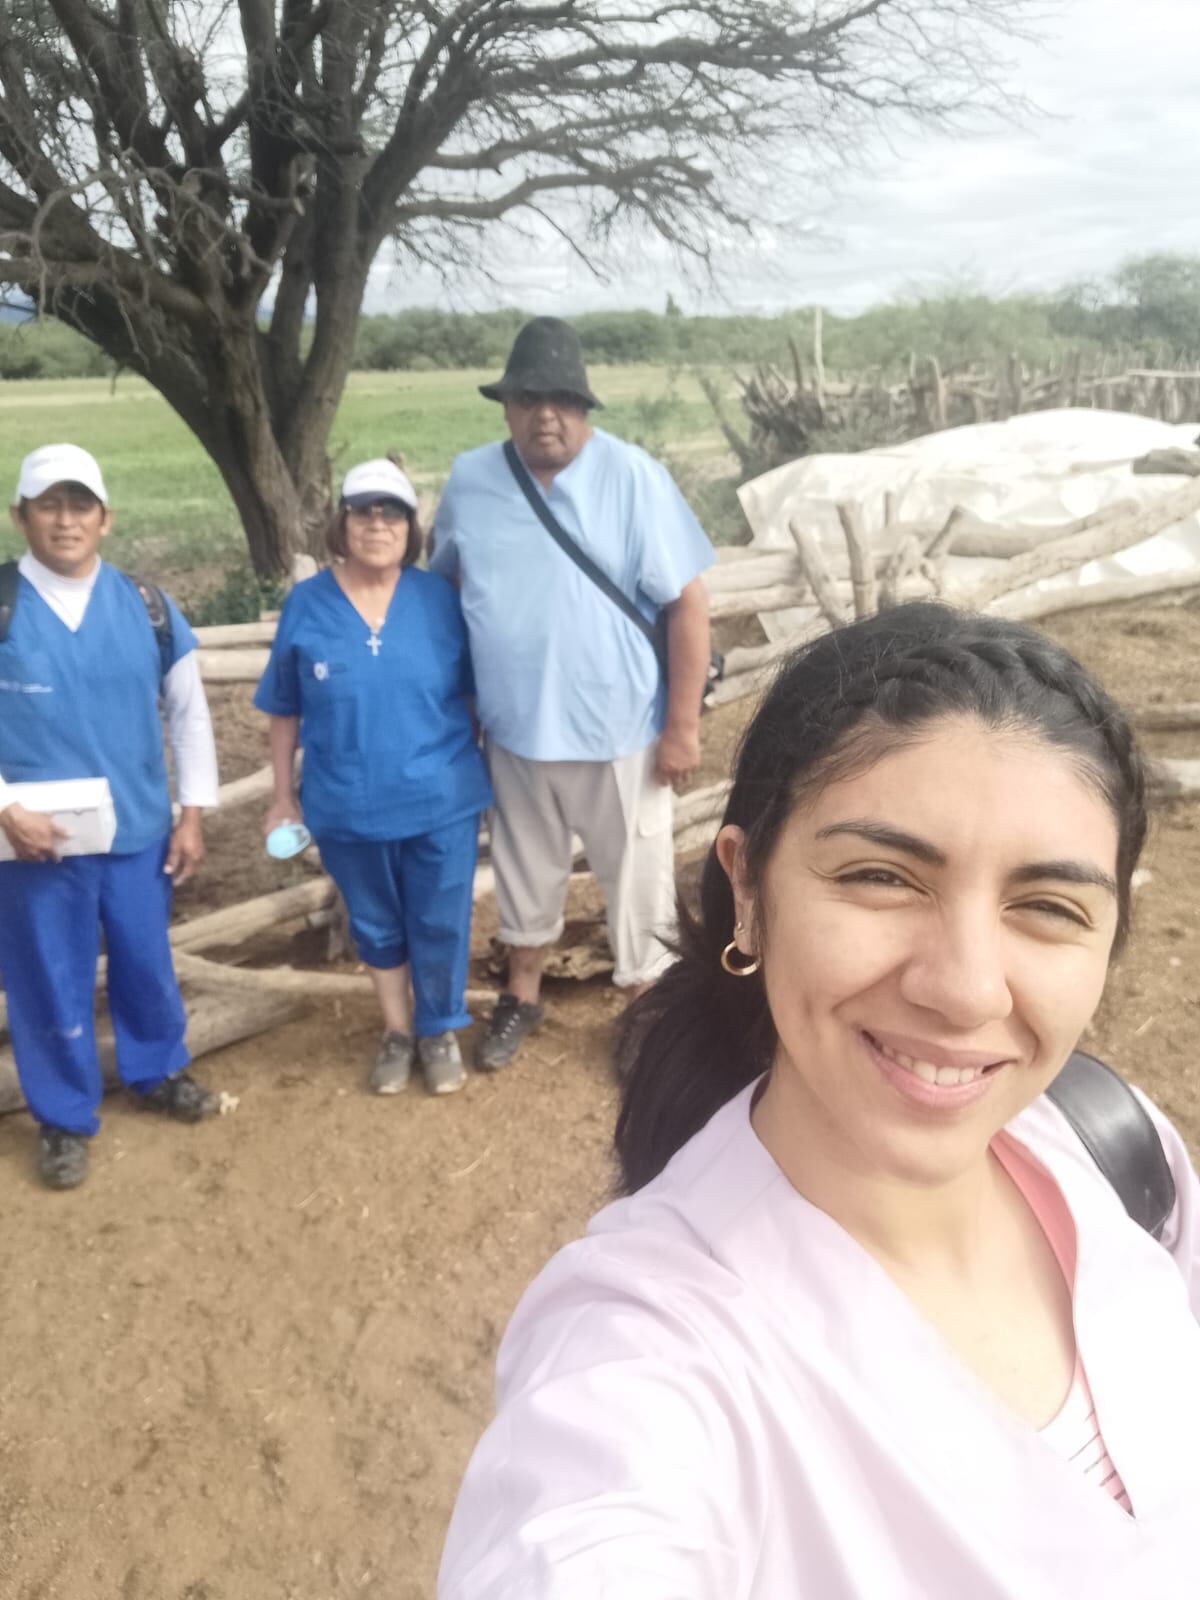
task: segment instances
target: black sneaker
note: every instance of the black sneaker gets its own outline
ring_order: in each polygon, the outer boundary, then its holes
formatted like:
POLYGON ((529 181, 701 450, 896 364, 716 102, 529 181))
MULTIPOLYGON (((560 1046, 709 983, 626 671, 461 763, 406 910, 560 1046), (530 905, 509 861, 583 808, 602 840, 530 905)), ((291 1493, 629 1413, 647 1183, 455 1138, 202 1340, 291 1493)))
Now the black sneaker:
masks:
POLYGON ((505 992, 500 995, 489 1023, 488 1031, 478 1047, 477 1063, 481 1071, 494 1071, 505 1066, 513 1060, 525 1038, 539 1028, 544 1016, 543 1005, 520 1002, 513 993, 505 992))
POLYGON ((220 1096, 196 1082, 185 1069, 163 1080, 148 1092, 135 1094, 136 1103, 147 1109, 160 1112, 182 1122, 195 1123, 216 1114, 220 1106, 220 1096))
POLYGON ((38 1170, 43 1183, 51 1189, 62 1190, 73 1188, 83 1183, 87 1175, 88 1165, 88 1138, 51 1126, 43 1126, 40 1131, 38 1170))

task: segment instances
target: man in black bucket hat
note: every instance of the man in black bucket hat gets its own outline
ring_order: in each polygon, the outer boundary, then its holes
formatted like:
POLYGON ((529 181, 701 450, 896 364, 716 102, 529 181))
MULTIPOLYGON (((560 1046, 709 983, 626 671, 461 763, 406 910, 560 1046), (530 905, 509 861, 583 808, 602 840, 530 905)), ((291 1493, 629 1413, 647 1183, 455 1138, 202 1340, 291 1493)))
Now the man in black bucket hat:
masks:
POLYGON ((466 453, 456 460, 435 519, 433 567, 460 584, 495 795, 490 834, 502 941, 510 947, 508 980, 479 1051, 479 1066, 492 1071, 508 1063, 541 1020, 540 981, 547 950, 560 936, 575 833, 604 891, 616 984, 638 993, 670 960, 661 939, 675 919, 672 788, 686 779, 699 760, 699 712, 710 660, 707 600, 700 574, 714 559, 710 544, 667 471, 642 450, 592 426, 590 413, 601 405, 590 388, 578 334, 561 319, 540 316, 520 329, 501 377, 480 392, 503 405, 510 440, 466 453))
POLYGON ((603 407, 589 388, 579 336, 568 323, 554 317, 540 317, 532 320, 521 329, 514 342, 502 378, 479 388, 485 398, 503 402, 521 395, 562 395, 579 403, 585 410, 603 407))

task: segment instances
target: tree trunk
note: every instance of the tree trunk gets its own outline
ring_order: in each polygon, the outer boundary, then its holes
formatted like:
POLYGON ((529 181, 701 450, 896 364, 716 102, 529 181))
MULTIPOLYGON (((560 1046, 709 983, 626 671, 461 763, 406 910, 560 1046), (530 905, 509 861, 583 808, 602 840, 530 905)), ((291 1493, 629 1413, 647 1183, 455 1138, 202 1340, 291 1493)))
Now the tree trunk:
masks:
POLYGON ((267 376, 263 369, 264 350, 253 326, 232 318, 222 324, 207 361, 210 430, 205 443, 229 491, 241 521, 254 571, 261 578, 278 578, 288 573, 293 555, 308 548, 301 495, 281 449, 269 400, 267 376))

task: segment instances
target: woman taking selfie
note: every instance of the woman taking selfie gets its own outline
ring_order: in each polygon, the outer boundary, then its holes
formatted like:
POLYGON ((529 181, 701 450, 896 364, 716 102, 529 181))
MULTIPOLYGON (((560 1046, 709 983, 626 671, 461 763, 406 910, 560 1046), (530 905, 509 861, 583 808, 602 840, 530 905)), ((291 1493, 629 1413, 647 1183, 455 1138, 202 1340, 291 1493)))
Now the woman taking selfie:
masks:
POLYGON ((389 460, 372 460, 349 470, 327 540, 336 564, 295 587, 283 607, 269 662, 253 702, 271 717, 270 746, 276 788, 264 829, 303 819, 347 905, 352 936, 374 982, 385 1028, 369 1081, 375 1093, 396 1094, 407 1086, 415 1055, 431 1093, 449 1093, 461 1087, 466 1077, 454 1031, 471 1023, 464 1004, 479 816, 492 798, 468 703, 474 687, 457 593, 444 579, 415 568, 422 546, 415 491, 405 474, 389 460), (297 744, 305 748, 299 802, 293 786, 297 744))
POLYGON ((1038 633, 1018 625, 923 604, 900 607, 817 640, 787 663, 744 737, 722 828, 703 870, 698 917, 684 926, 680 959, 631 1011, 617 1053, 626 1079, 616 1143, 626 1192, 542 1273, 519 1306, 499 1354, 499 1412, 470 1465, 442 1561, 442 1600, 565 1600, 610 1593, 634 1600, 1105 1600, 1200 1594, 1200 1189, 1178 1134, 1151 1108, 1144 1133, 1169 1162, 1176 1190, 1160 1240, 1134 1222, 1048 1090, 1092 1016, 1130 920, 1130 881, 1146 831, 1143 768, 1125 719, 1076 662, 1038 633))

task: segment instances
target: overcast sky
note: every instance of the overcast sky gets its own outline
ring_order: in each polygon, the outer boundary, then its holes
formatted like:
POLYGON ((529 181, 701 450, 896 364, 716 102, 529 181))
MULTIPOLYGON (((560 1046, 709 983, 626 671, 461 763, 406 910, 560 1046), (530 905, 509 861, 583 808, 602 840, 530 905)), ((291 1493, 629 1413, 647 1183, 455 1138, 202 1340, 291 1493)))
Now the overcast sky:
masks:
POLYGON ((503 246, 492 283, 465 279, 448 288, 435 275, 382 267, 375 274, 367 308, 381 310, 417 304, 476 309, 515 304, 536 313, 634 305, 661 309, 669 289, 686 311, 769 310, 816 301, 843 312, 966 279, 995 294, 1106 273, 1127 256, 1155 250, 1200 251, 1200 0, 1057 0, 1057 16, 1043 28, 1039 47, 1010 42, 1014 86, 1052 114, 1021 129, 998 128, 967 138, 908 136, 896 151, 879 153, 876 176, 849 179, 813 218, 818 228, 730 244, 717 259, 720 281, 715 289, 700 285, 640 236, 605 282, 589 281, 566 246, 549 237, 536 249, 513 243, 503 246))

